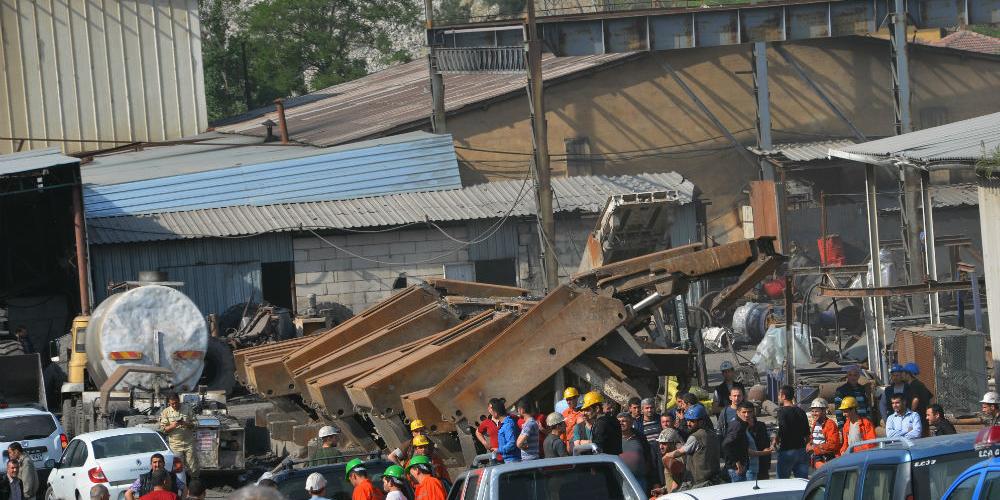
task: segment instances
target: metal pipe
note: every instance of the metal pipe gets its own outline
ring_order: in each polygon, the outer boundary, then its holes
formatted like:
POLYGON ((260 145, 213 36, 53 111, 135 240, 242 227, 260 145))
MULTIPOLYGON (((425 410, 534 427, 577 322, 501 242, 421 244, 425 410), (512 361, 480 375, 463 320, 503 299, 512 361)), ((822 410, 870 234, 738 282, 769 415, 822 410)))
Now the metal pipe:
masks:
POLYGON ((280 136, 282 144, 289 144, 289 139, 285 114, 283 99, 279 98, 274 101, 277 112, 280 136))
MULTIPOLYGON (((938 275, 937 270, 935 237, 932 200, 929 190, 930 184, 929 171, 920 168, 920 189, 923 208, 922 212, 925 237, 924 241, 927 278, 931 281, 937 281, 938 275)), ((935 292, 929 295, 930 324, 940 324, 941 320, 940 316, 939 293, 935 292)))
MULTIPOLYGON (((875 166, 871 164, 866 164, 866 206, 868 221, 869 243, 869 250, 872 267, 872 287, 879 288, 883 286, 879 259, 880 247, 878 224, 878 212, 876 196, 877 192, 875 166)), ((888 372, 884 357, 884 351, 886 347, 886 327, 883 297, 871 297, 875 319, 875 339, 868 338, 869 356, 869 368, 875 370, 880 380, 886 381, 888 372), (874 353, 874 364, 872 359, 874 353)))
POLYGON ((794 317, 793 282, 793 278, 791 274, 786 274, 785 279, 784 301, 785 307, 785 331, 784 333, 786 346, 785 367, 786 371, 785 382, 788 385, 795 386, 795 377, 794 340, 793 330, 794 317))
POLYGON ((72 186, 72 208, 76 254, 76 260, 78 279, 78 285, 80 297, 80 315, 89 315, 91 311, 91 297, 89 279, 88 251, 83 203, 82 180, 72 186))
MULTIPOLYGON (((772 129, 769 101, 768 68, 766 52, 767 48, 766 42, 755 42, 752 49, 753 69, 753 79, 757 114, 756 119, 758 142, 758 148, 762 151, 769 152, 772 148, 772 129)), ((759 161, 761 170, 760 174, 762 180, 775 180, 774 166, 762 155, 759 161)))
POLYGON ((646 297, 641 300, 632 306, 631 309, 634 312, 638 312, 643 310, 657 303, 661 302, 665 298, 657 292, 653 292, 653 293, 646 297))

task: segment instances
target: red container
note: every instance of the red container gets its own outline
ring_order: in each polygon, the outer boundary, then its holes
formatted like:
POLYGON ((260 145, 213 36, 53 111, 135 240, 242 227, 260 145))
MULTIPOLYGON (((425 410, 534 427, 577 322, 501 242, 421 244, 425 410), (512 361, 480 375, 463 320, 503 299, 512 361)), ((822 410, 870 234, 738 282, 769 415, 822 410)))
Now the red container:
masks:
POLYGON ((824 266, 842 266, 846 264, 843 242, 839 235, 835 234, 826 236, 825 240, 821 238, 817 240, 821 264, 824 266))

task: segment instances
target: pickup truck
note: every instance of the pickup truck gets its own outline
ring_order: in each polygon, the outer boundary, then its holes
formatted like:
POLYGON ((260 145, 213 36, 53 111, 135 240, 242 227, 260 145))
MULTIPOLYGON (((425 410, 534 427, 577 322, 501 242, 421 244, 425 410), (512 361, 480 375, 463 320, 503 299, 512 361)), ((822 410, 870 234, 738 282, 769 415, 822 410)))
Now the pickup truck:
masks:
POLYGON ((581 500, 644 500, 648 497, 642 490, 637 480, 617 455, 593 454, 481 466, 477 465, 458 476, 448 495, 448 500, 538 500, 554 498, 581 500))

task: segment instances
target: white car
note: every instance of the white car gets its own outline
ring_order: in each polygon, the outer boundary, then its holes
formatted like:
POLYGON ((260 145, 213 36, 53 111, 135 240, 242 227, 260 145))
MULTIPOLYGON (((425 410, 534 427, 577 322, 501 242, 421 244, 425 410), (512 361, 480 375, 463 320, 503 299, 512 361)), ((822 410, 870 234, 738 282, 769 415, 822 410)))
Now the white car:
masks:
POLYGON ((0 459, 0 465, 5 469, 8 458, 6 451, 8 446, 14 442, 18 442, 32 461, 43 483, 54 463, 60 458, 67 443, 67 437, 58 419, 50 412, 33 408, 11 408, 9 409, 0 409, 0 451, 2 455, 0 459))
POLYGON ((111 500, 122 500, 126 490, 140 475, 149 471, 152 454, 161 453, 169 469, 172 465, 177 472, 180 463, 159 433, 145 428, 131 427, 86 433, 75 437, 70 443, 48 478, 45 500, 73 500, 88 499, 91 487, 102 483, 109 489, 111 500))
POLYGON ((808 483, 805 479, 776 479, 772 480, 749 481, 711 486, 673 493, 658 497, 658 500, 701 500, 705 499, 718 500, 799 500, 808 483))

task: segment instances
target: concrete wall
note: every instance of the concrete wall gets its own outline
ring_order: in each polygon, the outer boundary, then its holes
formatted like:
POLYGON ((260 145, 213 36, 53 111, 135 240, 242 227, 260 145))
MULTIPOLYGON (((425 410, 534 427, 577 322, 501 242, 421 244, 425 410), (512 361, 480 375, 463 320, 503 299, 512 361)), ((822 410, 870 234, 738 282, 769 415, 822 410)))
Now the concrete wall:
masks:
MULTIPOLYGON (((301 237, 293 239, 297 307, 304 311, 309 294, 316 294, 318 302, 332 302, 342 304, 357 313, 388 296, 397 277, 404 271, 408 277, 425 278, 443 276, 448 265, 459 267, 471 264, 470 250, 444 236, 440 231, 432 229, 408 229, 391 232, 324 236, 326 240, 341 248, 335 248, 315 237, 301 237)), ((507 244, 515 258, 518 285, 541 293, 542 275, 538 264, 539 245, 534 222, 530 220, 508 221, 516 226, 516 230, 508 233, 515 241, 483 243, 495 245, 507 244)), ((560 278, 564 280, 577 269, 587 236, 594 225, 594 216, 576 216, 557 220, 556 244, 560 278)), ((479 233, 466 225, 450 225, 443 228, 453 237, 460 240, 469 240, 479 233)))
MULTIPOLYGON (((745 162, 658 63, 659 57, 669 62, 718 119, 745 144, 755 144, 755 104, 752 89, 750 45, 691 49, 640 55, 630 61, 548 87, 546 97, 549 142, 555 175, 566 175, 565 149, 566 139, 588 137, 594 159, 590 165, 594 174, 621 174, 673 170, 692 180, 712 204, 708 209, 709 234, 720 241, 740 236, 737 208, 747 182, 757 177, 757 168, 745 162), (633 151, 612 157, 606 153, 633 151)), ((894 134, 888 43, 883 40, 849 37, 781 44, 857 127, 870 137, 894 134)), ((915 46, 911 48, 912 112, 915 129, 1000 111, 1000 102, 994 95, 1000 84, 1000 58, 915 46)), ((768 52, 772 114, 775 143, 851 136, 848 130, 772 47, 768 52)), ((457 146, 476 149, 531 152, 531 136, 526 97, 520 96, 449 117, 448 130, 454 135, 457 146)), ((458 149, 464 182, 476 182, 520 176, 524 157, 458 149)))

